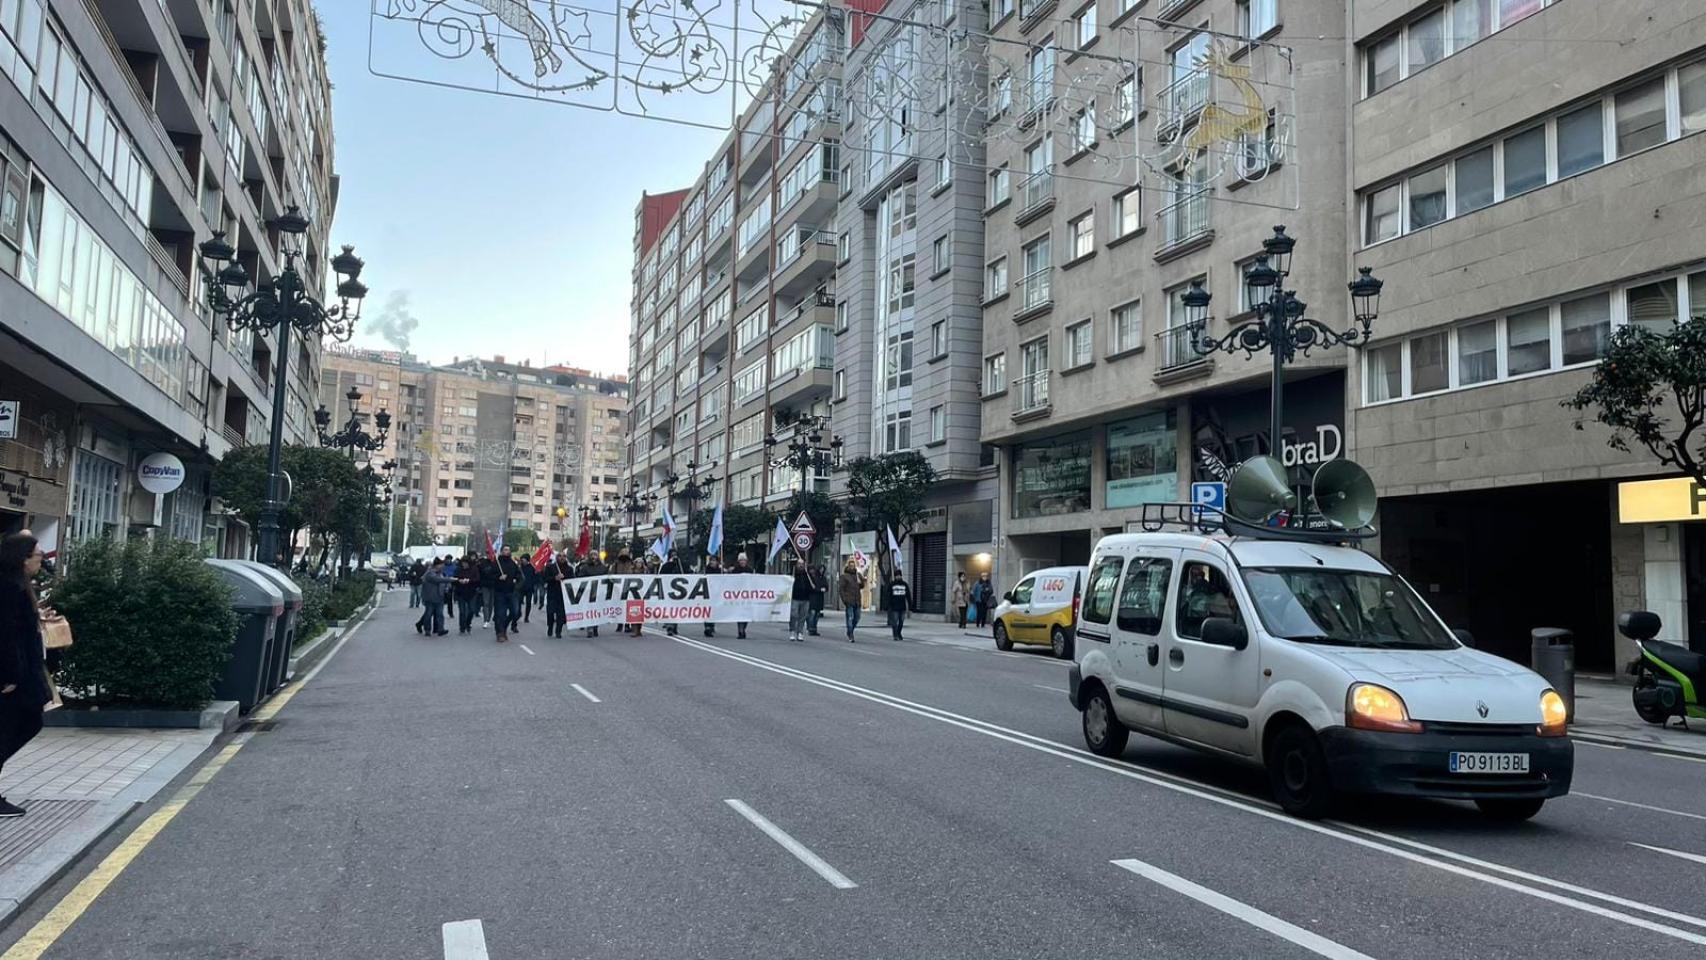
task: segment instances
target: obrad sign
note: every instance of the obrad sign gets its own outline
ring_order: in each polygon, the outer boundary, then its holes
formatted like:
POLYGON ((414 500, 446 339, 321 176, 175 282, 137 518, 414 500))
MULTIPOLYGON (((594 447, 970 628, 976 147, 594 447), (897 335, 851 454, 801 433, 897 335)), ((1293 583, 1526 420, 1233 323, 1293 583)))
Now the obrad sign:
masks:
POLYGON ((180 487, 186 476, 185 468, 179 458, 169 453, 157 452, 142 459, 137 468, 137 482, 145 491, 155 494, 166 494, 174 491, 180 487))
POLYGON ((1666 479, 1622 482, 1617 485, 1619 519, 1620 523, 1650 523, 1697 520, 1706 519, 1706 489, 1691 478, 1680 477, 1666 479))
POLYGON ((653 622, 780 622, 788 619, 793 579, 787 576, 750 574, 651 574, 576 578, 562 582, 567 627, 653 622))

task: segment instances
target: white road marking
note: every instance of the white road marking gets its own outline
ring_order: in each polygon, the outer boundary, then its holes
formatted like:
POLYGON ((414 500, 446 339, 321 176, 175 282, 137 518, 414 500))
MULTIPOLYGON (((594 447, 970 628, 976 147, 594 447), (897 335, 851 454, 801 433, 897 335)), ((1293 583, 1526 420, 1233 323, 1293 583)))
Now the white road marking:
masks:
POLYGON ((578 683, 570 683, 573 688, 587 699, 593 703, 601 703, 602 701, 578 683))
POLYGON ((1669 849, 1631 841, 1631 845, 1651 851, 1690 861, 1706 865, 1706 855, 1702 855, 1669 849))
POLYGON ((1136 859, 1111 860, 1114 865, 1180 893, 1214 909, 1297 945, 1319 956, 1336 960, 1373 960, 1369 956, 1280 919, 1249 905, 1136 859))
POLYGON ((1032 687, 1052 693, 1064 695, 1070 692, 1064 688, 1059 688, 1042 684, 1031 684, 1032 687))
POLYGON ((1400 836, 1353 825, 1304 821, 1282 813, 1276 804, 1254 800, 1125 761, 1110 762, 1079 748, 1015 730, 711 645, 677 636, 677 642, 730 659, 993 738, 1258 816, 1480 882, 1692 943, 1706 945, 1706 936, 1614 910, 1542 888, 1548 887, 1706 929, 1705 919, 1425 844, 1400 836))
POLYGON ((525 644, 519 644, 520 648, 527 654, 531 656, 536 653, 525 644))
POLYGON ((1706 821, 1706 815, 1687 812, 1642 803, 1580 792, 1572 791, 1569 796, 1617 804, 1693 819, 1706 821))
POLYGON ((856 889, 856 884, 798 841, 740 800, 731 798, 724 802, 771 838, 804 864, 837 889, 856 889))
POLYGON ((442 935, 445 960, 489 960, 483 929, 482 921, 478 919, 450 922, 442 924, 442 935))

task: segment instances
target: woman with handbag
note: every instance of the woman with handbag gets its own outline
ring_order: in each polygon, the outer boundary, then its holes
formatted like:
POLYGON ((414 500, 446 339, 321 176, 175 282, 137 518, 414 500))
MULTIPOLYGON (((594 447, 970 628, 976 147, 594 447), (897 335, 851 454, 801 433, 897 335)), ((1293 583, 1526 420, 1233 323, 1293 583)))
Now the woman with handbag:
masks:
MULTIPOLYGON (((0 538, 0 767, 41 731, 43 707, 51 698, 45 668, 40 612, 32 579, 41 568, 42 556, 36 539, 25 532, 0 538)), ((25 810, 0 797, 0 818, 23 817, 25 810)))

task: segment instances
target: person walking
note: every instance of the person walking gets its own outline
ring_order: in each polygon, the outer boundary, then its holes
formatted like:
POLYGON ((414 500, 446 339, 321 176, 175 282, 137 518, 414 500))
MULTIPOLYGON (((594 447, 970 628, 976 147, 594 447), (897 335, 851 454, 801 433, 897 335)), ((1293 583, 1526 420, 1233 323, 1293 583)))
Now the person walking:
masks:
POLYGON ((522 609, 521 622, 529 622, 535 599, 539 576, 530 559, 524 556, 518 563, 520 575, 517 587, 517 606, 522 609))
MULTIPOLYGON (((686 567, 673 547, 668 552, 667 559, 662 563, 657 572, 661 574, 679 575, 687 573, 686 567)), ((678 623, 665 623, 666 635, 673 636, 678 635, 678 623)))
MULTIPOLYGON (((580 564, 577 570, 577 577, 603 577, 609 572, 607 567, 597 553, 593 552, 588 555, 587 559, 580 564)), ((587 637, 598 637, 599 627, 596 623, 584 628, 583 635, 587 637)))
MULTIPOLYGON (((41 731, 43 706, 53 698, 48 685, 41 628, 41 610, 32 580, 42 567, 43 556, 35 537, 25 531, 0 538, 0 768, 41 731)), ((0 818, 24 817, 26 810, 0 797, 0 818)))
POLYGON ((576 571, 566 552, 560 552, 544 567, 538 584, 544 591, 544 604, 546 609, 547 637, 560 638, 566 621, 566 613, 562 587, 563 581, 576 578, 576 571))
MULTIPOLYGON (((704 572, 708 575, 721 575, 723 571, 719 557, 712 556, 707 559, 704 572)), ((708 621, 703 624, 703 635, 707 637, 715 637, 716 622, 708 621)))
POLYGON ((807 626, 809 635, 820 636, 818 624, 825 605, 828 587, 827 573, 822 563, 811 568, 810 573, 812 584, 811 600, 807 626))
POLYGON ((495 588, 497 632, 499 642, 507 642, 509 633, 518 630, 520 614, 521 565, 515 560, 509 547, 505 546, 501 551, 497 561, 498 577, 495 588))
POLYGON ((808 566, 801 561, 794 569, 789 622, 789 640, 803 642, 803 632, 809 624, 811 602, 815 587, 808 566))
POLYGON ((478 560, 471 554, 466 554, 457 562, 453 592, 456 600, 458 632, 463 635, 471 633, 473 620, 479 607, 480 577, 478 560))
POLYGON ((443 573, 450 582, 447 586, 445 593, 445 615, 447 620, 456 616, 456 591, 457 573, 459 565, 456 557, 452 554, 447 554, 444 559, 443 573))
POLYGON ((849 642, 855 642, 855 632, 862 612, 863 594, 866 584, 866 579, 858 570, 855 561, 849 558, 838 580, 838 596, 843 605, 847 638, 849 642))
POLYGON ((988 572, 982 572, 976 584, 973 585, 970 598, 977 611, 976 622, 977 627, 984 628, 989 625, 990 609, 994 595, 994 588, 988 572))
MULTIPOLYGON (((739 552, 735 564, 730 572, 734 574, 752 574, 753 570, 745 552, 739 552)), ((749 622, 740 620, 737 624, 737 639, 746 639, 746 632, 749 622)))
POLYGON ((496 590, 499 574, 496 558, 489 554, 479 560, 480 601, 481 605, 482 627, 489 627, 492 623, 496 610, 496 590))
POLYGON ((896 641, 902 640, 902 629, 911 601, 910 586, 905 579, 901 570, 896 569, 888 586, 888 624, 893 634, 892 639, 896 641))
POLYGON ((407 576, 410 587, 410 593, 409 608, 418 608, 421 604, 421 590, 422 578, 426 568, 422 561, 416 559, 407 569, 407 576))
POLYGON ((436 636, 448 635, 448 631, 444 625, 444 599, 450 582, 443 572, 444 563, 442 558, 436 558, 423 576, 422 591, 422 602, 425 609, 421 622, 417 624, 418 631, 436 636))
MULTIPOLYGON (((643 572, 643 567, 624 549, 619 553, 616 561, 611 568, 611 573, 620 576, 637 574, 643 572)), ((636 635, 640 633, 641 625, 623 623, 617 625, 618 633, 626 634, 631 633, 636 635)))
POLYGON ((956 573, 956 579, 952 592, 952 604, 956 612, 956 617, 959 629, 963 631, 966 627, 969 601, 970 597, 970 589, 966 581, 965 575, 963 571, 956 573))

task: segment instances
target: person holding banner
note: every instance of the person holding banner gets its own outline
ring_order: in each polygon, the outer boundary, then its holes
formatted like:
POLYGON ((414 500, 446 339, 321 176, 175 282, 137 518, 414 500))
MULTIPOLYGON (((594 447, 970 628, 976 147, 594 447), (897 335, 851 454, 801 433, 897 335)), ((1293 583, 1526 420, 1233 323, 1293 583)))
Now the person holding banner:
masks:
MULTIPOLYGON (((580 564, 576 571, 576 577, 602 577, 608 573, 608 569, 597 553, 589 553, 586 560, 580 564)), ((598 637, 599 626, 595 624, 582 629, 584 637, 598 637)))
POLYGON ((547 630, 547 637, 560 638, 565 624, 566 616, 562 591, 562 580, 575 578, 575 571, 566 552, 561 552, 543 567, 540 579, 545 592, 545 599, 547 630))
MULTIPOLYGON (((687 571, 676 550, 672 546, 668 551, 668 557, 661 565, 657 572, 661 574, 685 574, 687 571)), ((666 634, 670 636, 678 636, 678 623, 665 623, 666 634)))
MULTIPOLYGON (((724 572, 718 556, 712 555, 707 560, 704 572, 708 575, 719 575, 724 572)), ((707 620, 703 625, 703 634, 707 637, 714 637, 716 624, 707 620)))
POLYGON ((819 636, 818 623, 825 605, 828 586, 827 574, 822 564, 818 564, 810 570, 812 585, 808 623, 808 633, 812 636, 819 636))
MULTIPOLYGON (((737 556, 735 565, 730 572, 734 574, 750 574, 754 572, 745 552, 739 552, 737 556)), ((737 624, 737 639, 746 639, 746 633, 748 622, 740 620, 737 624)))

